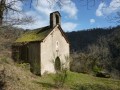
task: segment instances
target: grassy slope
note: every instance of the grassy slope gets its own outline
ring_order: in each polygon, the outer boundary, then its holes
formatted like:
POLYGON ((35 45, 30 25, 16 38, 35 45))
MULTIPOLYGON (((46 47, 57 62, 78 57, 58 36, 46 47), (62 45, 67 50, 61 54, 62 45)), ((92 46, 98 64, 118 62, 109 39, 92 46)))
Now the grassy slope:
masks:
MULTIPOLYGON (((11 53, 10 49, 10 45, 13 41, 15 37, 15 36, 19 36, 19 35, 11 33, 5 33, 5 30, 2 34, 1 30, 0 36, 0 90, 2 89, 1 82, 3 81, 4 82, 5 80, 5 83, 3 87, 6 90, 44 90, 48 89, 47 90, 51 89, 55 90, 56 89, 53 80, 54 76, 53 74, 47 75, 41 77, 33 75, 30 71, 28 65, 27 68, 25 64, 20 64, 14 63, 10 57, 11 53), (3 75, 1 72, 4 71, 3 75), (14 37, 13 38, 13 39, 10 38, 14 37), (14 36, 11 36, 12 35, 14 36), (1 80, 2 78, 2 81, 1 80)), ((120 90, 120 81, 118 80, 107 79, 101 78, 97 78, 90 75, 74 73, 72 72, 68 72, 68 76, 66 82, 64 86, 65 87, 61 89, 64 90, 72 89, 77 90, 120 90)), ((61 90, 60 88, 59 90, 61 90)))
POLYGON ((79 89, 84 88, 84 90, 120 90, 120 86, 118 85, 120 85, 120 81, 118 80, 109 79, 105 78, 99 78, 89 75, 85 74, 81 74, 70 72, 69 76, 68 77, 68 82, 67 82, 70 86, 74 86, 72 88, 79 90, 79 89))
MULTIPOLYGON (((54 81, 53 82, 54 75, 52 74, 46 75, 41 77, 33 75, 29 70, 29 69, 28 65, 26 68, 26 64, 18 64, 13 62, 10 58, 2 57, 0 59, 0 71, 4 70, 5 76, 5 87, 4 85, 5 90, 47 90, 55 90, 58 88, 55 88, 54 81)), ((85 74, 81 74, 72 72, 68 72, 68 74, 67 79, 65 83, 64 88, 60 88, 63 90, 73 89, 74 90, 120 90, 120 81, 118 80, 109 79, 105 78, 100 78, 94 77, 90 75, 85 74)))
POLYGON ((3 78, 2 76, 3 82, 5 79, 5 84, 4 86, 5 90, 42 90, 42 89, 41 85, 35 84, 34 85, 33 81, 38 79, 37 76, 36 76, 31 73, 30 72, 25 66, 24 64, 17 64, 13 62, 10 58, 2 57, 0 60, 0 72, 4 70, 5 77, 3 78))

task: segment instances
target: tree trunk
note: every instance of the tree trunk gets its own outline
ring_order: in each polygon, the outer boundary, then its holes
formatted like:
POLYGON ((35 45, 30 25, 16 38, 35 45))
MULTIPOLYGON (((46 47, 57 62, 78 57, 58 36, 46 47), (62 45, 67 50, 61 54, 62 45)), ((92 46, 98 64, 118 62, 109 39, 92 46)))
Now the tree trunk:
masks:
POLYGON ((1 27, 3 21, 3 17, 4 13, 3 15, 5 8, 6 4, 5 3, 6 0, 1 0, 0 3, 0 25, 1 27))
POLYGON ((0 14, 0 26, 2 26, 3 18, 2 14, 1 16, 1 11, 0 14))

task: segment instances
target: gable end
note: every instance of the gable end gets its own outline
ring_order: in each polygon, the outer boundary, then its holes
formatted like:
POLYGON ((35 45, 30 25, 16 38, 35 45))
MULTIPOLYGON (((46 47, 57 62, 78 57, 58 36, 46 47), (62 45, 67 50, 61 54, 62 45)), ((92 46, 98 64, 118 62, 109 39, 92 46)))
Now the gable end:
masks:
POLYGON ((68 44, 69 44, 69 42, 63 30, 60 25, 56 25, 51 31, 42 41, 44 42, 48 36, 52 34, 53 33, 55 28, 58 28, 62 35, 65 39, 68 44))

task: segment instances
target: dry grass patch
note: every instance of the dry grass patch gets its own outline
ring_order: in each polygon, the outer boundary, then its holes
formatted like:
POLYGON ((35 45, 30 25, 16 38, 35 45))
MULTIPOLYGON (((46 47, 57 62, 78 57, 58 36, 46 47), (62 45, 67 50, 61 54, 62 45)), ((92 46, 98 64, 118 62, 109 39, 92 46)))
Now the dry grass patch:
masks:
POLYGON ((34 81, 38 81, 36 80, 40 77, 34 75, 28 70, 24 68, 24 67, 19 64, 14 63, 10 58, 1 57, 3 58, 0 58, 0 71, 4 71, 5 77, 2 79, 5 80, 5 84, 3 88, 3 89, 8 90, 42 90, 43 87, 39 84, 39 85, 32 82, 34 81))

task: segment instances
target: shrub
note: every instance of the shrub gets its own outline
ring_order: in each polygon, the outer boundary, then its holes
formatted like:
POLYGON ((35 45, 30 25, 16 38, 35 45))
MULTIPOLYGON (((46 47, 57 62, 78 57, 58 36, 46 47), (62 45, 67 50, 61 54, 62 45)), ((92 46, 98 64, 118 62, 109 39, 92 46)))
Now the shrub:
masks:
MULTIPOLYGON (((67 66, 69 62, 69 58, 67 57, 65 57, 65 62, 59 62, 61 61, 57 62, 57 64, 57 66, 55 61, 54 63, 54 59, 52 63, 54 64, 52 65, 56 65, 55 67, 55 72, 56 70, 55 77, 53 78, 54 84, 55 82, 55 87, 59 88, 64 86, 65 82, 67 78, 67 75, 68 67, 65 66, 67 66), (57 70, 56 68, 57 67, 57 70)), ((59 58, 59 60, 60 60, 60 59, 59 58)))
POLYGON ((63 87, 64 84, 66 80, 67 76, 67 70, 65 68, 64 70, 56 72, 54 79, 53 79, 55 83, 55 85, 57 88, 62 87, 63 87))
POLYGON ((22 66, 21 67, 27 70, 30 70, 30 64, 28 63, 22 63, 18 65, 22 66))
POLYGON ((35 62, 31 63, 30 64, 30 71, 36 75, 40 76, 40 64, 37 63, 35 59, 35 62))
POLYGON ((1 60, 1 62, 8 63, 9 63, 9 61, 7 57, 2 57, 1 60))
POLYGON ((97 66, 96 64, 93 68, 93 71, 95 74, 103 70, 102 69, 102 68, 97 66))

